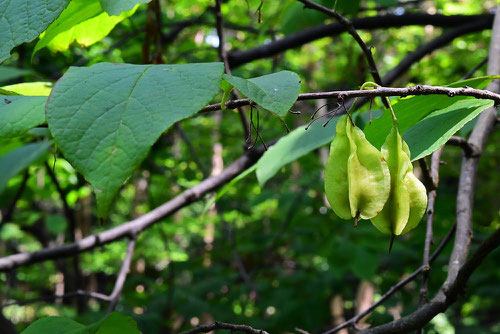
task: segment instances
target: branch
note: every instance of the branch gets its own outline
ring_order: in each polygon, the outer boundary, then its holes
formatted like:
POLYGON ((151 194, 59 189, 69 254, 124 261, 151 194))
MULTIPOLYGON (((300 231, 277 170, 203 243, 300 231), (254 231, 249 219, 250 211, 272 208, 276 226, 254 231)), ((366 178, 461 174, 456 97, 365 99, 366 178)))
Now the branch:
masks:
MULTIPOLYGON (((470 96, 479 99, 488 99, 493 100, 496 104, 500 104, 500 94, 494 93, 490 91, 471 88, 467 87, 455 88, 436 86, 421 85, 410 86, 410 87, 402 88, 380 87, 375 89, 365 90, 330 91, 325 92, 307 93, 299 94, 297 101, 327 98, 347 99, 357 97, 382 97, 397 96, 404 97, 412 95, 446 95, 450 97, 459 96, 470 96)), ((237 100, 230 100, 226 102, 226 108, 230 109, 253 104, 250 99, 239 99, 237 100)), ((221 103, 206 106, 200 110, 200 113, 221 110, 221 103)))
POLYGON ((270 334, 263 330, 255 329, 249 326, 245 325, 240 325, 221 322, 216 321, 212 324, 208 325, 202 325, 181 333, 182 334, 210 333, 209 332, 221 329, 226 330, 243 332, 251 334, 270 334))
POLYGON ((433 238, 433 228, 434 208, 439 178, 439 168, 441 155, 443 148, 443 146, 433 153, 431 159, 431 164, 430 175, 433 187, 431 189, 428 194, 427 216, 426 225, 426 233, 424 245, 423 261, 422 265, 424 269, 422 273, 422 280, 419 299, 419 305, 422 306, 427 300, 428 280, 430 268, 430 250, 433 238))
POLYGON ((41 301, 49 301, 61 298, 67 298, 84 296, 104 301, 110 302, 108 310, 110 314, 115 308, 117 304, 126 279, 128 274, 136 242, 136 238, 134 236, 129 242, 126 254, 112 292, 109 296, 101 293, 85 291, 80 289, 67 293, 58 295, 46 296, 30 299, 19 301, 14 301, 0 305, 0 310, 4 307, 12 305, 23 305, 41 301))
POLYGON ((3 225, 3 224, 10 221, 15 210, 17 202, 18 202, 22 195, 26 186, 27 181, 29 177, 29 173, 30 172, 26 171, 13 199, 12 200, 7 208, 5 213, 2 218, 0 222, 0 229, 3 225))
MULTIPOLYGON (((433 15, 424 13, 410 13, 403 15, 385 15, 361 18, 354 18, 352 22, 354 29, 368 30, 416 25, 431 25, 436 27, 449 28, 458 28, 464 31, 462 34, 469 32, 478 31, 486 29, 490 29, 493 21, 493 14, 473 15, 445 15, 437 14, 433 15), (474 30, 466 31, 471 25, 475 25, 474 30)), ((335 22, 336 23, 318 25, 289 35, 270 43, 245 50, 229 52, 228 57, 229 65, 234 68, 246 63, 259 59, 267 58, 283 52, 287 50, 299 47, 303 45, 321 38, 335 36, 347 31, 342 24, 335 22)))
MULTIPOLYGON (((357 322, 373 311, 377 307, 387 300, 391 296, 402 288, 407 284, 415 279, 425 270, 425 266, 421 266, 411 274, 407 276, 403 279, 390 288, 378 301, 374 303, 368 308, 364 311, 356 315, 350 319, 343 323, 321 334, 332 334, 337 332, 344 328, 351 326, 355 326, 357 322)), ((432 263, 439 255, 443 250, 447 244, 451 239, 456 228, 456 224, 454 224, 448 233, 443 239, 439 245, 429 259, 429 263, 432 263)))
POLYGON ((260 158, 264 151, 264 147, 260 147, 247 152, 225 169, 219 175, 208 178, 148 213, 138 218, 97 234, 91 235, 78 241, 60 246, 48 248, 33 252, 24 252, 0 258, 0 272, 9 270, 20 266, 27 265, 57 258, 68 257, 83 252, 91 250, 99 246, 104 245, 123 238, 132 236, 140 233, 166 217, 170 216, 178 210, 202 198, 209 193, 232 180, 232 179, 251 166, 260 158))
POLYGON ((475 147, 470 143, 465 138, 457 136, 452 136, 447 142, 446 144, 450 144, 449 145, 461 147, 464 152, 465 156, 470 157, 478 155, 478 148, 475 147))
MULTIPOLYGON (((370 72, 374 80, 377 84, 382 85, 382 82, 373 57, 371 50, 364 42, 357 32, 352 22, 337 12, 328 8, 318 4, 309 0, 297 0, 303 3, 305 7, 311 8, 321 12, 337 20, 346 30, 353 38, 357 42, 363 53, 367 61, 370 68, 370 72)), ((387 103, 384 99, 385 104, 387 103)))
MULTIPOLYGON (((225 48, 225 41, 223 28, 224 24, 221 9, 221 0, 216 0, 215 12, 216 16, 216 29, 219 40, 218 52, 220 60, 224 63, 225 71, 228 75, 232 75, 231 70, 230 64, 229 64, 227 52, 225 48)), ((248 120, 243 110, 238 106, 238 112, 243 127, 244 133, 244 138, 246 139, 247 143, 251 142, 251 131, 248 120)), ((241 96, 236 89, 233 89, 233 93, 237 98, 241 98, 241 96)))
MULTIPOLYGON (((500 233, 498 229, 484 242, 480 246, 470 260, 466 261, 472 237, 472 213, 474 201, 475 185, 480 154, 486 143, 487 138, 492 131, 496 121, 497 110, 493 107, 482 112, 467 143, 478 149, 475 156, 464 156, 460 175, 457 198, 456 217, 457 226, 454 245, 448 266, 448 275, 439 292, 431 301, 407 316, 387 324, 372 328, 362 332, 371 334, 378 333, 404 333, 421 328, 437 314, 445 311, 457 298, 460 290, 464 288, 467 281, 470 276, 487 254, 500 245, 500 233)), ((497 7, 490 46, 488 69, 488 75, 500 74, 500 54, 497 50, 500 46, 500 7, 497 7)), ((496 92, 500 91, 499 82, 493 81, 487 88, 496 92)))
POLYGON ((109 296, 99 293, 80 290, 75 291, 66 293, 57 295, 57 294, 49 296, 44 296, 36 298, 29 299, 17 301, 8 302, 1 305, 0 309, 8 306, 15 305, 25 305, 37 302, 44 301, 50 301, 62 298, 62 299, 75 297, 78 296, 85 296, 91 298, 93 298, 104 301, 109 301, 109 296))
POLYGON ((110 305, 109 303, 108 313, 113 312, 117 304, 122 290, 127 276, 129 272, 131 262, 136 242, 136 237, 134 236, 129 242, 127 249, 126 254, 112 292, 109 296, 110 305))
POLYGON ((461 36, 491 28, 493 16, 479 20, 473 20, 465 22, 452 30, 446 31, 437 37, 425 44, 421 46, 411 53, 406 56, 397 66, 392 69, 382 79, 384 85, 389 85, 395 81, 402 73, 407 71, 412 65, 434 51, 444 46, 461 36))
POLYGON ((385 334, 406 333, 420 328, 431 320, 437 314, 445 311, 450 305, 454 303, 459 296, 463 291, 467 282, 471 275, 488 255, 500 245, 500 229, 498 229, 488 237, 478 248, 468 261, 462 267, 458 272, 456 279, 450 286, 442 289, 432 301, 426 304, 411 314, 392 322, 376 327, 361 331, 360 334, 385 334))

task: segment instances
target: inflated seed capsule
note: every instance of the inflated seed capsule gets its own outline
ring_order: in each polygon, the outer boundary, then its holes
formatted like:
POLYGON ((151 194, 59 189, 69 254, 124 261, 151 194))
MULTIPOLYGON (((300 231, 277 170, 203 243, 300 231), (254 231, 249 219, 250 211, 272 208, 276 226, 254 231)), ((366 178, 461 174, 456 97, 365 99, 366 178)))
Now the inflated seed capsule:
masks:
POLYGON ((330 146, 330 154, 325 167, 324 182, 325 180, 325 192, 327 199, 336 215, 344 219, 348 219, 352 218, 349 202, 349 194, 347 170, 347 163, 350 153, 350 147, 349 140, 346 133, 346 127, 348 120, 346 114, 345 116, 340 117, 336 126, 336 134, 330 146))
POLYGON ((398 235, 405 233, 417 226, 425 211, 427 203, 426 189, 420 181, 413 175, 413 167, 410 160, 410 152, 408 147, 402 138, 396 125, 394 124, 382 148, 382 152, 388 163, 391 176, 391 192, 388 200, 383 209, 378 216, 371 219, 372 223, 383 232, 398 235))
POLYGON ((374 226, 384 233, 390 233, 396 235, 401 234, 408 221, 410 210, 410 196, 405 184, 404 179, 410 163, 409 158, 403 150, 402 143, 402 139, 397 128, 393 126, 384 143, 381 149, 383 155, 388 163, 391 180, 391 189, 389 197, 382 211, 375 217, 371 219, 374 226))
POLYGON ((366 138, 362 130, 350 123, 352 122, 347 122, 346 127, 346 133, 349 140, 350 148, 350 155, 347 164, 348 183, 349 193, 349 200, 351 215, 356 221, 359 217, 363 219, 370 219, 376 216, 383 208, 389 196, 390 190, 390 173, 386 162, 380 151, 375 148, 366 138))
MULTIPOLYGON (((413 167, 411 161, 406 175, 404 181, 408 190, 410 198, 410 212, 408 222, 402 232, 402 234, 406 233, 414 228, 418 225, 426 211, 428 198, 427 196, 426 189, 422 182, 413 174, 413 167)), ((408 146, 403 139, 403 149, 410 159, 411 155, 408 146)))

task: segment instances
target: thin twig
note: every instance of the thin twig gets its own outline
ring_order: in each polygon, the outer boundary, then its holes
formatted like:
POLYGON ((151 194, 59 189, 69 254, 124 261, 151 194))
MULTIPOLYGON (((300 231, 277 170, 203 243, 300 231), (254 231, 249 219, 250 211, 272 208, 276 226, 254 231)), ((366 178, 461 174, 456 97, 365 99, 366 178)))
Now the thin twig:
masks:
POLYGON ((122 290, 127 276, 129 272, 131 262, 133 255, 136 242, 136 238, 137 237, 133 236, 128 245, 125 257, 124 259, 119 273, 112 292, 109 296, 110 303, 108 309, 108 313, 113 312, 117 304, 122 290))
MULTIPOLYGON (((407 276, 394 285, 385 293, 382 296, 377 302, 373 303, 370 307, 343 323, 329 330, 322 333, 323 334, 332 334, 337 332, 342 329, 350 326, 354 326, 358 321, 373 311, 376 307, 380 305, 391 296, 402 288, 407 284, 417 278, 422 272, 425 268, 424 266, 421 266, 411 274, 407 276)), ((429 259, 429 263, 433 262, 443 250, 447 244, 451 239, 454 233, 456 228, 456 224, 454 224, 448 233, 443 239, 439 245, 430 257, 429 259)))
POLYGON ((25 305, 45 301, 51 301, 56 299, 60 299, 71 298, 78 296, 84 296, 104 301, 109 301, 109 296, 100 293, 81 290, 77 290, 75 291, 62 294, 57 294, 49 296, 44 296, 30 299, 14 301, 5 303, 0 306, 0 309, 8 306, 15 305, 25 305))
POLYGON ((489 56, 485 56, 487 57, 484 57, 480 63, 479 63, 467 73, 463 76, 461 80, 465 80, 473 77, 476 71, 478 70, 488 62, 489 56))
MULTIPOLYGON (((470 96, 479 99, 486 99, 494 101, 496 104, 500 104, 500 94, 485 90, 476 89, 468 87, 454 88, 438 86, 418 85, 403 88, 379 87, 368 90, 324 91, 326 92, 304 93, 298 95, 297 101, 320 99, 327 98, 347 99, 357 97, 384 97, 397 96, 404 97, 408 96, 435 95, 446 95, 450 97, 459 96, 470 96)), ((231 109, 252 104, 253 102, 249 99, 239 99, 235 100, 230 100, 226 101, 226 108, 231 109)), ((221 110, 221 103, 204 106, 199 112, 208 112, 221 110)))
POLYGON ((456 136, 453 136, 445 143, 449 145, 461 147, 466 157, 472 157, 477 155, 479 150, 475 147, 469 142, 465 138, 456 136))
MULTIPOLYGON (((370 68, 370 73, 375 81, 378 85, 382 85, 382 81, 372 54, 371 48, 367 46, 359 35, 354 27, 353 23, 348 19, 343 16, 339 13, 335 11, 309 0, 297 0, 303 3, 305 7, 311 8, 321 12, 335 19, 346 28, 347 32, 351 35, 358 44, 364 54, 370 68)), ((387 102, 384 99, 384 104, 387 108, 388 106, 387 102)))
POLYGON ((217 321, 212 324, 208 325, 202 325, 181 333, 182 334, 210 333, 209 332, 221 329, 225 330, 229 330, 232 332, 243 332, 251 334, 270 334, 263 330, 253 328, 249 326, 245 325, 232 324, 228 323, 220 322, 217 321))
POLYGON ((433 237, 433 228, 434 208, 439 180, 439 168, 441 155, 443 148, 443 146, 432 154, 431 161, 430 175, 432 182, 433 188, 429 190, 428 197, 427 215, 426 224, 426 232, 424 245, 423 262, 422 266, 424 267, 422 274, 422 280, 419 298, 419 305, 422 306, 427 300, 428 280, 430 268, 430 253, 433 237))
MULTIPOLYGON (((216 22, 216 29, 219 40, 218 51, 220 60, 224 63, 225 69, 226 74, 232 75, 231 70, 228 59, 227 52, 225 48, 225 41, 224 32, 223 28, 224 24, 223 18, 221 10, 221 0, 216 0, 215 10, 216 22)), ((251 141, 251 131, 248 120, 245 113, 241 107, 237 107, 238 112, 243 127, 244 133, 244 137, 247 145, 251 141)), ((233 94, 240 100, 241 96, 236 89, 233 89, 233 94)))
POLYGON ((15 210, 17 203, 21 197, 23 193, 26 186, 27 181, 29 177, 29 174, 28 169, 24 174, 23 178, 18 188, 14 197, 7 208, 0 222, 0 229, 3 225, 3 224, 10 221, 15 210))

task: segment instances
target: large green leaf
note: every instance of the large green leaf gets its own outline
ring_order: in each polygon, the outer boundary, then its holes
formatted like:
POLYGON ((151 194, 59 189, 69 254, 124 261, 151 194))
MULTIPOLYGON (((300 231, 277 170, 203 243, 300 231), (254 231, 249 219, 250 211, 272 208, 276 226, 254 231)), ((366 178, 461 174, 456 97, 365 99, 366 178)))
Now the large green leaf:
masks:
POLYGON ((430 154, 439 148, 449 140, 451 136, 463 127, 466 123, 470 121, 484 110, 492 106, 494 102, 490 100, 480 100, 469 99, 465 100, 458 100, 451 105, 443 109, 433 112, 416 124, 407 130, 403 135, 404 140, 406 141, 410 149, 412 161, 430 154))
POLYGON ((0 1, 0 63, 10 56, 10 51, 16 46, 25 42, 32 41, 54 21, 68 4, 69 0, 18 0, 14 1, 0 1))
POLYGON ((100 0, 103 9, 110 15, 118 15, 123 12, 128 11, 135 7, 137 4, 148 3, 152 0, 100 0))
POLYGON ((250 79, 245 79, 224 74, 224 79, 234 86, 237 90, 263 108, 272 112, 281 118, 285 117, 290 109, 297 100, 300 89, 300 79, 296 73, 289 71, 281 71, 279 72, 250 79))
POLYGON ((63 154, 73 166, 77 168, 94 187, 98 203, 98 212, 101 217, 106 215, 114 197, 123 183, 132 173, 146 156, 151 146, 163 132, 176 122, 194 114, 210 101, 219 90, 223 67, 223 63, 213 63, 178 65, 140 65, 101 63, 87 68, 71 67, 54 87, 46 107, 46 113, 49 127, 63 154))
MULTIPOLYGON (((445 95, 428 95, 426 96, 416 96, 400 99, 397 103, 393 104, 393 108, 398 119, 399 128, 401 133, 404 133, 412 126, 434 111, 447 108, 455 103, 459 100, 469 100, 475 98, 469 97, 459 96, 451 98, 445 95)), ((384 142, 392 126, 392 117, 387 110, 381 117, 372 121, 371 125, 367 125, 364 129, 367 138, 375 147, 380 148, 384 142)), ((486 87, 492 80, 500 78, 500 76, 489 76, 470 79, 450 84, 448 87, 461 87, 468 86, 473 88, 482 89, 486 87)))
POLYGON ((57 316, 53 316, 40 319, 34 322, 23 331, 22 334, 40 334, 44 333, 57 334, 64 334, 78 332, 83 329, 85 329, 85 326, 68 318, 57 316))
POLYGON ((315 149, 332 141, 335 134, 335 128, 338 117, 336 117, 329 122, 327 126, 323 127, 320 121, 314 122, 306 131, 304 126, 295 129, 281 139, 274 145, 270 147, 258 161, 256 173, 259 184, 263 185, 281 169, 285 165, 297 159, 315 149))
POLYGON ((42 96, 10 96, 8 97, 2 97, 0 101, 0 137, 12 137, 21 135, 33 128, 45 122, 45 105, 47 98, 42 96))
POLYGON ((11 178, 20 172, 43 155, 52 144, 49 140, 44 142, 40 142, 28 144, 15 149, 1 156, 0 157, 0 193, 4 190, 10 178, 11 178))

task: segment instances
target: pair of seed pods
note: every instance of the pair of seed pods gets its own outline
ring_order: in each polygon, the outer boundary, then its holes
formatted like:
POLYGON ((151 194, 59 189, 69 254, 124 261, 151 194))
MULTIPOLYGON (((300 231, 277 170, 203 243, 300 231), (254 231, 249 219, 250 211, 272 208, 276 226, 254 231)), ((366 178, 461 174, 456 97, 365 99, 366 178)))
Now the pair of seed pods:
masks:
POLYGON ((343 115, 339 120, 336 126, 336 135, 331 144, 330 153, 325 169, 325 190, 327 198, 335 214, 344 219, 354 218, 356 225, 359 218, 364 219, 370 219, 373 225, 382 232, 394 235, 404 234, 417 226, 426 211, 427 203, 426 188, 414 174, 408 146, 401 136, 395 121, 380 151, 367 140, 362 130, 355 126, 347 115, 343 115))

